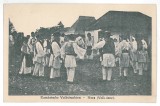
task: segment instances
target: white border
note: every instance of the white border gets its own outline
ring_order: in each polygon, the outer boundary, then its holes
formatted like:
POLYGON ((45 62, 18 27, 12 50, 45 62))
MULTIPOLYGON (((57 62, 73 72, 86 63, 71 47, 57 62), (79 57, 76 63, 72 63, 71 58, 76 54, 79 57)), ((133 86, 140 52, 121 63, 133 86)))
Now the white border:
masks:
MULTIPOLYGON (((157 103, 135 103, 137 104, 129 103, 115 103, 117 104, 113 103, 102 104, 96 103, 84 104, 82 105, 90 105, 95 106, 100 105, 107 106, 105 105, 112 106, 136 106, 134 105, 139 106, 160 106, 160 72, 160 47, 159 49, 160 41, 160 0, 2 0, 4 1, 0 1, 0 36, 1 34, 0 41, 0 50, 1 48, 0 57, 0 69, 1 73, 0 80, 1 85, 0 90, 0 105, 2 106, 15 105, 19 106, 22 105, 26 106, 29 105, 36 105, 33 103, 25 104, 26 103, 21 104, 9 103, 3 103, 3 74, 2 74, 4 70, 3 69, 3 54, 2 50, 3 46, 3 3, 106 3, 115 4, 113 3, 120 4, 157 4, 157 59, 158 57, 157 62, 157 103)), ((44 104, 40 103, 39 103, 37 105, 42 106, 47 105, 51 106, 64 105, 73 106, 77 105, 79 106, 83 104, 67 104, 51 103, 44 104)))

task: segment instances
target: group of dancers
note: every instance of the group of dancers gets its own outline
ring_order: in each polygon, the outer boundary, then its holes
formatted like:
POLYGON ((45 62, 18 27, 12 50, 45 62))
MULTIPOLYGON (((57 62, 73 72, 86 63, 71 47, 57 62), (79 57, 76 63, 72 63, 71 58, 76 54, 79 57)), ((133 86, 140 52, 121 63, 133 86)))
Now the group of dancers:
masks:
POLYGON ((83 60, 87 54, 87 59, 93 59, 93 50, 97 50, 100 57, 101 64, 102 68, 102 80, 105 81, 111 81, 112 77, 112 73, 114 69, 115 66, 116 68, 116 63, 118 60, 119 66, 118 64, 119 70, 119 75, 124 77, 122 78, 127 78, 130 65, 133 67, 134 74, 138 73, 138 75, 143 75, 143 70, 147 70, 148 54, 147 49, 147 45, 146 41, 142 38, 137 40, 139 40, 140 41, 136 41, 135 37, 133 35, 130 40, 129 37, 125 35, 121 36, 120 43, 110 37, 112 36, 110 32, 104 32, 103 36, 102 36, 96 44, 93 43, 93 40, 90 33, 87 35, 87 39, 84 41, 82 37, 75 38, 74 34, 66 35, 68 40, 60 39, 59 33, 55 33, 51 35, 50 39, 43 39, 38 34, 36 37, 34 32, 32 32, 30 38, 25 38, 23 44, 21 48, 22 56, 21 62, 21 67, 19 73, 20 74, 33 74, 31 75, 36 76, 42 77, 44 76, 45 66, 51 67, 50 68, 50 79, 54 79, 62 77, 61 76, 60 70, 63 62, 66 69, 67 77, 67 82, 69 83, 73 83, 77 65, 76 63, 76 59, 78 58, 83 60))
POLYGON ((103 80, 107 80, 110 81, 112 77, 112 73, 115 68, 113 68, 117 65, 119 68, 119 76, 126 80, 127 78, 130 67, 131 66, 134 74, 143 75, 143 71, 148 69, 148 63, 149 61, 147 49, 148 47, 146 42, 142 36, 140 37, 136 40, 134 36, 122 35, 121 36, 119 40, 119 42, 117 42, 117 39, 112 39, 111 36, 112 36, 110 32, 106 32, 102 38, 100 38, 100 41, 92 47, 94 48, 92 49, 99 49, 99 54, 101 55, 100 60, 101 60, 103 80), (116 64, 117 63, 119 64, 116 64))

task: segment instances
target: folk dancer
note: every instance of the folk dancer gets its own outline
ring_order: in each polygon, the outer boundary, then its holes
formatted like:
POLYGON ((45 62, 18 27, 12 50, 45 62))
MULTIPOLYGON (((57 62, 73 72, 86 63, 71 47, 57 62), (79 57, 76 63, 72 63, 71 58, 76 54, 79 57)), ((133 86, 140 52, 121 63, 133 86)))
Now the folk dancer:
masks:
POLYGON ((139 73, 137 74, 142 75, 143 75, 143 70, 147 70, 147 64, 148 58, 147 45, 146 41, 143 39, 141 39, 138 44, 138 51, 137 55, 138 61, 138 67, 139 73))
POLYGON ((21 48, 21 53, 22 51, 21 55, 22 57, 21 61, 22 61, 21 67, 19 73, 20 74, 31 74, 31 68, 33 64, 32 62, 32 58, 30 54, 30 49, 27 43, 27 38, 24 38, 24 40, 23 44, 21 48))
POLYGON ((33 73, 33 76, 44 76, 44 59, 45 53, 43 48, 43 44, 40 40, 40 36, 39 35, 35 36, 37 37, 37 41, 35 47, 34 53, 34 57, 33 61, 35 65, 33 73))
POLYGON ((51 67, 50 77, 51 79, 60 78, 60 72, 61 64, 61 60, 60 56, 61 58, 60 49, 61 46, 60 45, 60 40, 59 35, 54 34, 54 35, 51 36, 52 41, 51 46, 51 54, 50 58, 49 67, 51 67))
POLYGON ((75 41, 79 47, 84 48, 85 48, 85 44, 83 39, 80 35, 79 37, 77 37, 75 41))
POLYGON ((80 59, 84 59, 84 56, 86 52, 86 50, 79 47, 74 40, 75 40, 74 37, 74 35, 70 34, 72 35, 66 35, 69 37, 69 41, 64 44, 61 49, 61 56, 64 60, 64 62, 67 72, 67 80, 69 84, 72 83, 73 83, 75 74, 75 69, 77 66, 76 61, 76 57, 77 55, 80 59))
POLYGON ((115 58, 114 56, 115 52, 115 48, 114 41, 110 38, 111 34, 110 32, 105 32, 104 38, 105 39, 96 44, 95 45, 93 48, 93 49, 97 49, 102 48, 103 52, 103 59, 101 63, 102 67, 102 71, 103 81, 111 81, 112 75, 113 67, 115 67, 115 58))
POLYGON ((138 66, 137 57, 137 42, 135 38, 135 37, 132 36, 131 40, 130 44, 131 42, 131 48, 130 55, 131 61, 131 65, 133 69, 133 72, 136 73, 137 73, 138 66))
POLYGON ((118 42, 117 38, 112 39, 114 40, 115 50, 115 55, 116 63, 116 67, 119 67, 120 57, 119 59, 118 52, 118 46, 119 42, 118 42))
POLYGON ((119 50, 118 51, 119 53, 118 54, 120 58, 120 71, 119 69, 120 73, 120 77, 124 76, 125 79, 127 79, 128 74, 128 70, 130 63, 130 59, 129 52, 131 48, 131 46, 127 40, 128 40, 126 35, 122 35, 122 41, 119 43, 118 48, 119 50))

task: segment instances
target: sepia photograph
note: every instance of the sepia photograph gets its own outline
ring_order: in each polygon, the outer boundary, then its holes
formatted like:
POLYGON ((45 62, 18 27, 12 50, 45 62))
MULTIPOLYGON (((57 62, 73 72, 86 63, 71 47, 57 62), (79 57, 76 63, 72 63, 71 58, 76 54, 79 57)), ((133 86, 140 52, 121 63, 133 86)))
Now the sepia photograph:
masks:
POLYGON ((4 4, 4 52, 5 58, 4 63, 5 67, 4 74, 4 96, 6 101, 24 101, 50 101, 54 102, 59 101, 65 101, 94 102, 115 102, 155 102, 156 98, 156 5, 142 4, 131 5, 127 4, 123 5, 113 4, 4 4))

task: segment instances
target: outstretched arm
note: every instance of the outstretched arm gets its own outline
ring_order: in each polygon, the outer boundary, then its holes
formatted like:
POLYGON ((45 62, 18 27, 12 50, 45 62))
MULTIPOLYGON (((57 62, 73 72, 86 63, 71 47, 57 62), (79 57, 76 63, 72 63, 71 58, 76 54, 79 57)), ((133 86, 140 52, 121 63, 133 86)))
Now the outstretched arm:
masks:
POLYGON ((98 49, 102 48, 105 44, 105 43, 104 39, 103 41, 101 41, 98 43, 94 45, 92 49, 98 49))

